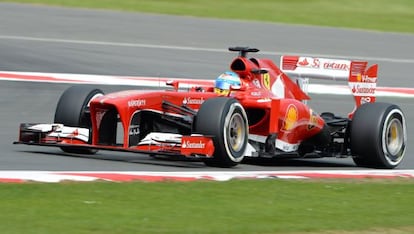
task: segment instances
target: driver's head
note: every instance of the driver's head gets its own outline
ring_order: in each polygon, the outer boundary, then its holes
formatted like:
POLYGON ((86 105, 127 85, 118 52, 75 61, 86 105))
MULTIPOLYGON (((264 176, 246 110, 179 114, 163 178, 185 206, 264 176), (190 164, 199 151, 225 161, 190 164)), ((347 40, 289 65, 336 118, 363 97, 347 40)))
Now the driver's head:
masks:
POLYGON ((226 96, 229 94, 231 85, 232 86, 240 86, 241 84, 241 82, 240 77, 234 72, 229 71, 225 72, 216 78, 214 92, 220 95, 226 96))

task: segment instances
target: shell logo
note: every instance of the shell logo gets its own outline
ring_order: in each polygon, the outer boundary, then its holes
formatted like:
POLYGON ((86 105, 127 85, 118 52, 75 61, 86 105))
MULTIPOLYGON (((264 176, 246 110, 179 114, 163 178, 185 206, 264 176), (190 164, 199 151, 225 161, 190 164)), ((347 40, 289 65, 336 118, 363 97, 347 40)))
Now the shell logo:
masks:
POLYGON ((362 77, 361 73, 358 73, 357 76, 357 82, 361 82, 362 81, 362 77))
POLYGON ((286 130, 290 130, 293 129, 294 126, 298 119, 298 112, 296 106, 295 106, 292 104, 288 106, 287 111, 285 116, 284 127, 282 127, 286 130))

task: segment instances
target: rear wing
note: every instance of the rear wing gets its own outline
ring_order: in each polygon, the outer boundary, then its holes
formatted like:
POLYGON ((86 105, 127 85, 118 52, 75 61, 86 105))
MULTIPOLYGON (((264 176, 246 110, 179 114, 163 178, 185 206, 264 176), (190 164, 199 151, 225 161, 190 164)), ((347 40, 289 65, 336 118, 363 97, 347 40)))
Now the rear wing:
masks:
POLYGON ((282 56, 280 62, 280 69, 292 79, 296 79, 299 85, 303 87, 303 83, 307 84, 308 79, 336 80, 341 81, 347 81, 351 92, 355 100, 355 107, 357 108, 361 105, 368 102, 375 102, 375 93, 377 81, 378 65, 375 64, 367 68, 369 62, 365 61, 360 61, 311 57, 295 56, 282 56))

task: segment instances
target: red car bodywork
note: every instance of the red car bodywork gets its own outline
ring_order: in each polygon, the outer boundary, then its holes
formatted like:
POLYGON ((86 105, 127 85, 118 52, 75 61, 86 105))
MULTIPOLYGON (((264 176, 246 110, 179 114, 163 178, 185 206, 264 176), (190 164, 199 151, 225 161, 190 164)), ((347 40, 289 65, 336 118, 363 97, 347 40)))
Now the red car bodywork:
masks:
MULTIPOLYGON (((83 138, 79 137, 79 130, 86 132, 84 128, 73 126, 65 129, 58 124, 32 128, 33 124, 22 124, 18 143, 64 147, 78 147, 88 149, 103 149, 129 151, 150 154, 181 155, 191 157, 212 158, 216 150, 214 136, 193 134, 192 122, 198 111, 206 100, 219 97, 214 91, 214 81, 203 80, 199 85, 193 85, 195 80, 165 80, 171 88, 165 90, 130 90, 96 96, 88 103, 91 125, 88 135, 83 138), (153 132, 161 132, 170 133, 159 140, 145 142, 145 137, 153 132), (145 130, 141 122, 154 122, 154 126, 145 130), (162 122, 167 119, 168 124, 157 124, 155 118, 162 122), (175 124, 179 126, 173 130, 167 129, 175 124), (63 135, 58 132, 69 131, 63 135), (183 89, 183 85, 189 87, 183 89)), ((377 64, 367 69, 367 61, 334 60, 294 56, 282 56, 280 68, 271 59, 246 58, 247 52, 255 52, 259 50, 247 48, 232 48, 231 50, 241 52, 230 64, 230 70, 237 73, 241 79, 241 86, 232 87, 228 97, 237 100, 245 110, 247 117, 249 142, 258 142, 259 147, 247 147, 245 156, 261 156, 262 151, 275 154, 297 152, 302 143, 326 131, 326 121, 306 104, 306 100, 310 99, 303 87, 293 80, 303 73, 310 77, 347 80, 355 100, 355 109, 366 102, 375 102, 375 91, 377 76, 377 64), (267 146, 269 141, 273 149, 263 151, 261 146, 267 146)), ((352 118, 354 111, 349 114, 348 118, 352 118)))

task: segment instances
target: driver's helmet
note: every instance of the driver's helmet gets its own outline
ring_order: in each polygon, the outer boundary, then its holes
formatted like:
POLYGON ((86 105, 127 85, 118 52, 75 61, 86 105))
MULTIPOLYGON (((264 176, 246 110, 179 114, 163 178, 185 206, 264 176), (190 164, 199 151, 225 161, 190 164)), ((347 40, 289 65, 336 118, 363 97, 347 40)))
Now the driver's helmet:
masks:
POLYGON ((241 85, 241 82, 240 77, 234 72, 228 71, 221 74, 221 75, 216 78, 215 83, 214 92, 220 95, 226 96, 229 94, 231 85, 236 87, 241 85))

